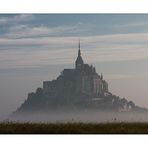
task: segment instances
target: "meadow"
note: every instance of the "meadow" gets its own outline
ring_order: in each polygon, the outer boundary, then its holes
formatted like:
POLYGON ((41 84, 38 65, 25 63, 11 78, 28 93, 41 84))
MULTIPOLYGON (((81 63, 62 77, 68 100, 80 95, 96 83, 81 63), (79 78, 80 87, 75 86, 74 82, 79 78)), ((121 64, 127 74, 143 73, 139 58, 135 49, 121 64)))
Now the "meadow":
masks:
POLYGON ((147 134, 148 132, 148 123, 106 123, 13 123, 10 122, 6 123, 0 123, 0 134, 147 134))

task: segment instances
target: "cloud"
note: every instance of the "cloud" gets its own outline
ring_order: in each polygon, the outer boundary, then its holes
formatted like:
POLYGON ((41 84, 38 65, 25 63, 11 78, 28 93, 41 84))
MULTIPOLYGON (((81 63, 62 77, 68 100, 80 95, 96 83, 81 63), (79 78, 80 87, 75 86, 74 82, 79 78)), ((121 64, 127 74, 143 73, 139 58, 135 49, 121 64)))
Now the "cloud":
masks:
MULTIPOLYGON (((83 44, 88 47, 88 46, 90 47, 97 48, 99 45, 99 49, 101 49, 105 50, 105 47, 107 50, 116 49, 120 49, 118 48, 122 46, 121 50, 123 48, 132 48, 144 46, 144 48, 147 43, 148 33, 133 33, 129 34, 121 34, 107 35, 89 36, 81 36, 79 37, 75 36, 71 36, 65 37, 67 36, 59 37, 41 36, 30 37, 26 38, 25 37, 19 38, 0 37, 0 45, 23 45, 52 45, 50 44, 57 45, 63 43, 63 45, 75 44, 78 39, 81 38, 81 41, 85 43, 83 44), (113 46, 110 46, 111 45, 113 46)), ((38 27, 40 28, 34 28, 34 35, 38 33, 39 34, 45 33, 45 34, 51 30, 43 27, 38 27), (36 31, 37 30, 39 31, 36 31)), ((28 34, 30 30, 31 31, 30 29, 28 32, 28 34)), ((22 27, 23 29, 23 26, 22 27)))
POLYGON ((75 23, 77 24, 66 26, 67 25, 52 27, 48 26, 41 24, 43 25, 35 26, 27 24, 23 24, 15 25, 10 26, 7 30, 7 32, 0 36, 13 39, 22 38, 39 37, 45 37, 62 36, 73 35, 78 33, 78 34, 89 30, 89 27, 86 25, 81 24, 83 23, 75 23))
POLYGON ((9 28, 8 33, 7 32, 4 36, 8 38, 23 38, 32 37, 36 37, 47 36, 53 32, 52 30, 47 27, 43 26, 36 27, 32 27, 28 25, 17 25, 19 26, 14 26, 9 28))
MULTIPOLYGON (((52 37, 46 36, 48 37, 40 36, 36 35, 36 37, 20 38, 0 38, 0 68, 4 68, 35 67, 48 65, 52 64, 73 64, 77 55, 78 43, 78 37, 73 36, 63 37, 52 37)), ((148 42, 147 44, 148 33, 136 33, 134 34, 120 34, 108 35, 88 36, 84 36, 80 37, 81 39, 82 56, 87 63, 91 63, 115 61, 128 61, 135 60, 148 59, 148 42)), ((37 29, 39 33, 44 31, 49 30, 45 27, 37 29)), ((21 29, 27 26, 20 26, 21 29)), ((19 27, 17 29, 15 30, 19 30, 19 27)))
POLYGON ((116 27, 140 27, 147 26, 148 25, 148 21, 146 20, 142 21, 134 22, 130 22, 125 24, 116 25, 116 27))
POLYGON ((0 17, 0 25, 10 25, 11 24, 12 25, 24 22, 27 22, 33 19, 33 15, 29 14, 21 14, 19 15, 13 15, 5 17, 0 17))

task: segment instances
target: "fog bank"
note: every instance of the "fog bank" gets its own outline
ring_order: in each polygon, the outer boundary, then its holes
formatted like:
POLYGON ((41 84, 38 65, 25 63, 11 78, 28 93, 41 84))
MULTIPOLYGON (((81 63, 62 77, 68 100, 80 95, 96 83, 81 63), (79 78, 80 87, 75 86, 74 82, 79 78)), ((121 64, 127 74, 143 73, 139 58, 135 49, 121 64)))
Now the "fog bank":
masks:
POLYGON ((76 122, 97 123, 101 123, 120 122, 148 122, 148 113, 126 112, 118 112, 100 111, 92 111, 85 110, 87 111, 58 111, 46 113, 25 113, 11 116, 9 119, 5 120, 6 121, 19 122, 23 122, 40 123, 59 123, 76 122))

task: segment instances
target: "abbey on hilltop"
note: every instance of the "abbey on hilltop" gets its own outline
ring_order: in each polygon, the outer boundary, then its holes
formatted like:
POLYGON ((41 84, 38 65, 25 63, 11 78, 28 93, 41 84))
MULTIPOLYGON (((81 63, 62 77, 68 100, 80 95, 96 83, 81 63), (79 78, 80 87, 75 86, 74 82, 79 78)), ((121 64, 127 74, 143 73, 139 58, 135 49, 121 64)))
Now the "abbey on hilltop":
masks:
POLYGON ((78 55, 77 58, 75 62, 75 69, 64 69, 61 74, 57 79, 57 80, 43 82, 43 91, 44 95, 48 96, 52 94, 54 95, 58 93, 71 92, 69 93, 80 94, 86 94, 94 97, 97 96, 101 96, 108 92, 108 85, 106 81, 104 79, 103 81, 103 76, 102 74, 100 75, 97 74, 95 69, 96 68, 91 65, 90 67, 88 64, 85 64, 81 56, 80 44, 80 40, 79 43, 78 55))
POLYGON ((28 96, 27 100, 25 100, 23 104, 19 107, 15 113, 15 114, 18 113, 34 111, 44 111, 70 109, 70 110, 77 109, 91 109, 107 111, 107 110, 118 111, 147 111, 147 109, 141 108, 135 105, 132 101, 128 101, 127 99, 118 97, 118 96, 112 94, 108 89, 108 83, 103 79, 103 75, 101 74, 102 75, 97 74, 96 70, 94 69, 96 68, 91 65, 85 64, 81 55, 80 42, 79 40, 78 51, 78 55, 75 62, 75 68, 73 69, 64 69, 61 73, 57 78, 56 80, 48 81, 44 81, 43 84, 43 88, 37 88, 36 92, 29 93, 28 96))

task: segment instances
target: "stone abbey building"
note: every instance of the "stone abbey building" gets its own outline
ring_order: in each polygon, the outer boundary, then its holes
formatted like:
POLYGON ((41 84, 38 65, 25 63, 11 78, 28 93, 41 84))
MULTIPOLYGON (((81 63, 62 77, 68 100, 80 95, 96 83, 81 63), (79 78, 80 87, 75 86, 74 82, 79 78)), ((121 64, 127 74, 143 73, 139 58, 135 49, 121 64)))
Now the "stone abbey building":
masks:
POLYGON ((83 59, 82 59, 80 47, 80 41, 79 44, 78 54, 75 64, 75 69, 64 69, 61 73, 61 74, 56 80, 48 81, 44 81, 43 84, 43 92, 45 96, 49 96, 59 94, 66 93, 68 92, 72 94, 83 94, 88 95, 94 97, 105 95, 105 93, 108 93, 108 83, 104 80, 103 79, 103 75, 98 75, 96 72, 95 67, 89 65, 84 63, 83 59))
POLYGON ((67 109, 69 108, 70 110, 75 109, 94 109, 106 111, 108 110, 111 111, 145 111, 146 109, 135 106, 135 104, 131 101, 126 100, 128 99, 118 97, 118 96, 112 94, 108 89, 108 83, 103 79, 103 75, 101 74, 102 75, 97 74, 96 70, 94 69, 96 68, 91 65, 85 64, 82 58, 81 53, 80 47, 80 43, 79 41, 78 51, 78 55, 75 62, 75 68, 73 69, 64 69, 61 73, 57 78, 56 80, 48 81, 44 81, 43 84, 43 88, 37 88, 36 92, 32 92, 28 94, 28 98, 24 102, 17 110, 15 114, 23 112, 36 111, 58 110, 67 109))

